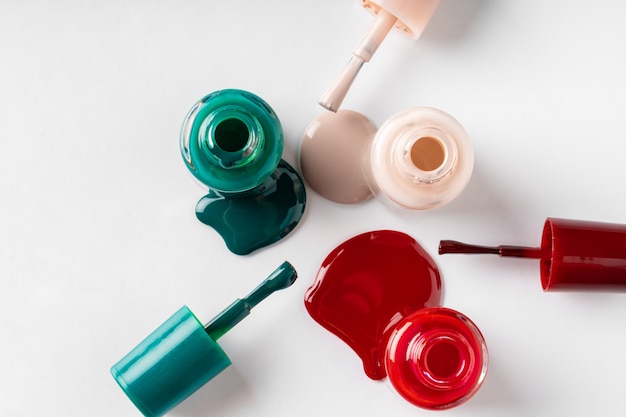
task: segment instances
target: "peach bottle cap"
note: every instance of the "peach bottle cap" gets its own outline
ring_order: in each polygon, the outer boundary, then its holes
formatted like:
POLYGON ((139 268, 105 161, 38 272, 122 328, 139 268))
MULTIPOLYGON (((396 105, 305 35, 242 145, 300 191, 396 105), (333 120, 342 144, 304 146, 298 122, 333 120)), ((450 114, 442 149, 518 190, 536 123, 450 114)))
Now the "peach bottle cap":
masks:
POLYGON ((372 25, 368 31, 352 51, 352 55, 348 63, 340 75, 326 92, 320 97, 319 104, 323 107, 334 112, 338 110, 353 82, 364 63, 369 61, 393 26, 415 39, 419 37, 439 4, 440 0, 360 0, 363 6, 374 13, 376 17, 372 25))

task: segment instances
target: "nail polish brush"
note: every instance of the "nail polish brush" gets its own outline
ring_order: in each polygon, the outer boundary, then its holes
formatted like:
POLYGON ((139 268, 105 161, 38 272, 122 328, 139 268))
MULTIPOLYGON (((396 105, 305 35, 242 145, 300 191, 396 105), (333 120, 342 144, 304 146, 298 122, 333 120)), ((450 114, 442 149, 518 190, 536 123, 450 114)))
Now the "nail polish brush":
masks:
POLYGON ((297 278, 297 273, 291 264, 284 262, 256 288, 244 298, 235 301, 204 326, 186 306, 180 309, 123 358, 111 368, 112 375, 121 388, 138 409, 147 417, 158 417, 166 413, 230 365, 231 361, 216 341, 249 314, 250 310, 274 292, 291 286, 297 278))
POLYGON ((322 96, 319 101, 320 105, 328 110, 336 112, 339 108, 357 75, 364 63, 369 62, 373 55, 394 26, 401 30, 414 39, 419 37, 441 0, 359 0, 363 7, 375 14, 375 20, 369 29, 353 50, 348 63, 340 75, 326 92, 322 96))
POLYGON ((542 287, 545 291, 552 290, 610 288, 626 289, 626 225, 619 224, 551 218, 547 218, 544 224, 540 248, 504 245, 496 246, 481 246, 449 240, 441 240, 439 247, 439 254, 497 254, 504 257, 520 257, 540 260, 540 275, 542 287))

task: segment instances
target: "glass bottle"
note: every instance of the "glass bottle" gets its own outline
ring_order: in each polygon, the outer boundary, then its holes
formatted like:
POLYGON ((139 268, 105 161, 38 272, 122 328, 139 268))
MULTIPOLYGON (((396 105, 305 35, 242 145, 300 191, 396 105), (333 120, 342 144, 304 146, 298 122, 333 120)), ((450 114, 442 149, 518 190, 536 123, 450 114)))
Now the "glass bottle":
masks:
POLYGON ((279 119, 271 107, 258 96, 244 90, 228 89, 214 92, 201 99, 191 108, 184 121, 181 132, 180 145, 181 153, 186 166, 195 178, 209 189, 208 194, 199 201, 196 207, 196 214, 199 220, 212 227, 221 235, 229 249, 234 253, 243 255, 280 240, 296 226, 303 214, 306 200, 305 189, 299 174, 286 162, 281 159, 283 147, 283 132, 279 119))

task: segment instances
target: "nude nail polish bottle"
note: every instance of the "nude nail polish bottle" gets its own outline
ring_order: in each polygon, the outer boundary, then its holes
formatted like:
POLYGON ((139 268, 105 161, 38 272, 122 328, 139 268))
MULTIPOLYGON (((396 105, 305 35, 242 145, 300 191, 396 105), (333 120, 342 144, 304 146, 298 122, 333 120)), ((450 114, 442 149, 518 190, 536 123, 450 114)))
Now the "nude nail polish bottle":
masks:
POLYGON ((473 149, 464 129, 452 116, 440 110, 427 107, 405 109, 390 118, 379 129, 371 145, 364 165, 366 181, 374 194, 402 207, 413 210, 425 210, 444 205, 459 195, 468 183, 473 169, 473 149))
POLYGON ((293 230, 302 218, 306 203, 306 192, 300 175, 282 157, 284 140, 282 127, 277 115, 267 102, 251 92, 237 89, 223 89, 209 94, 200 100, 191 108, 183 122, 180 139, 180 148, 184 163, 193 176, 208 189, 208 193, 197 202, 195 211, 198 220, 214 229, 222 238, 230 251, 239 255, 245 255, 279 241, 293 230))
POLYGON ((374 195, 396 206, 411 210, 426 210, 441 206, 451 201, 463 191, 471 176, 474 158, 471 143, 462 125, 450 115, 440 110, 428 107, 414 107, 402 111, 389 118, 377 131, 373 123, 363 115, 349 110, 340 110, 336 113, 326 112, 312 122, 305 131, 300 150, 300 160, 302 173, 309 186, 322 196, 332 201, 345 204, 362 202, 374 195))

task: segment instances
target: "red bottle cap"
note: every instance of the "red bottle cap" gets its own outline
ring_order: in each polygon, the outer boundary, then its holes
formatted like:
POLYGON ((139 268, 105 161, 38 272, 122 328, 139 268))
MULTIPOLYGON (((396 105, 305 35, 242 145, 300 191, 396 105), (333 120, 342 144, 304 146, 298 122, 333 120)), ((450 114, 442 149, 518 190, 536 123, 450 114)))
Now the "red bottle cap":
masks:
POLYGON ((495 247, 477 246, 449 240, 441 240, 438 253, 463 253, 467 254, 490 253, 502 256, 540 259, 540 271, 541 283, 544 290, 584 289, 601 288, 626 288, 626 225, 609 223, 547 218, 544 225, 540 248, 532 248, 502 245, 495 247))

